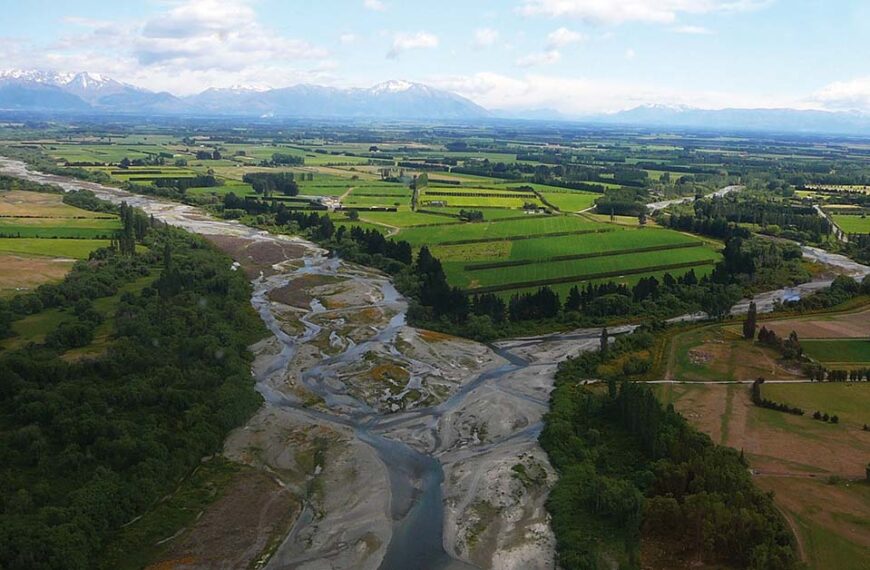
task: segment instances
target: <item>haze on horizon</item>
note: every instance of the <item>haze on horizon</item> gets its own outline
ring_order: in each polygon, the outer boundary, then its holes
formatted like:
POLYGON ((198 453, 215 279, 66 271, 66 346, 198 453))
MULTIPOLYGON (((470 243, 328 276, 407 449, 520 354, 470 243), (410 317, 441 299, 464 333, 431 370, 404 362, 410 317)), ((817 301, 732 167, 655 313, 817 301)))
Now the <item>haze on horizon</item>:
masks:
POLYGON ((751 107, 870 111, 870 51, 865 44, 870 32, 870 3, 857 0, 533 0, 485 0, 473 3, 445 0, 437 4, 391 0, 328 0, 302 3, 271 0, 157 0, 122 3, 94 0, 65 4, 0 0, 0 67, 100 73, 140 87, 182 95, 197 93, 214 86, 284 87, 306 82, 339 87, 366 87, 391 79, 405 79, 451 90, 487 108, 511 111, 551 109, 570 116, 621 110, 645 104, 684 105, 706 108, 751 107))

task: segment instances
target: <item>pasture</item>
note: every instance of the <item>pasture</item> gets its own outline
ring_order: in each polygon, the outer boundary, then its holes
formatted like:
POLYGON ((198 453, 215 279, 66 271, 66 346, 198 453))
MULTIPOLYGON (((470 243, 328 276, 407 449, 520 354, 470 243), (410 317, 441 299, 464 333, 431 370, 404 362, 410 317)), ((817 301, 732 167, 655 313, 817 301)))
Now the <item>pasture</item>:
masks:
POLYGON ((576 217, 560 216, 528 216, 523 219, 516 219, 462 224, 461 226, 446 226, 405 229, 397 236, 415 246, 452 243, 473 240, 498 240, 503 239, 512 240, 549 234, 563 234, 578 232, 593 232, 610 230, 606 226, 576 217))
POLYGON ((110 241, 103 239, 68 239, 64 238, 54 239, 32 238, 0 238, 0 254, 32 255, 59 258, 74 259, 87 259, 91 251, 103 247, 110 246, 110 241))
POLYGON ((832 214, 832 218, 836 225, 844 232, 848 234, 866 234, 870 233, 870 219, 865 215, 856 215, 832 214))
POLYGON ((870 338, 862 339, 821 339, 801 340, 801 345, 807 355, 829 367, 844 368, 870 366, 870 338))
POLYGON ((870 385, 833 383, 813 384, 767 384, 762 388, 765 397, 809 410, 806 416, 796 416, 754 406, 749 398, 749 387, 744 385, 674 384, 656 386, 656 392, 663 403, 671 403, 694 425, 709 435, 716 442, 744 452, 757 485, 775 493, 774 498, 791 523, 810 568, 842 568, 848 570, 863 570, 870 543, 870 487, 861 482, 870 448, 870 432, 862 431, 861 426, 870 421, 864 417, 870 409, 870 385), (841 420, 837 425, 813 420, 810 414, 817 409, 840 416, 841 420))

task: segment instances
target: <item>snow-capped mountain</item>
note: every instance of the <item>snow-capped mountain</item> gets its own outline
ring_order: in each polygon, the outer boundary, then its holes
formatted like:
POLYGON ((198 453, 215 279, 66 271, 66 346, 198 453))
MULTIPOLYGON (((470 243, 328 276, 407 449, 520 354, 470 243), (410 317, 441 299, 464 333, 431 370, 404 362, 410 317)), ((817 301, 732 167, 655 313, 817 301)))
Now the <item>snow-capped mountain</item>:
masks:
POLYGON ((268 115, 279 117, 323 117, 422 118, 457 119, 487 117, 489 112, 467 99, 446 91, 440 90, 421 84, 404 81, 388 81, 369 88, 357 88, 345 89, 308 84, 302 84, 278 89, 258 90, 249 88, 209 89, 199 94, 183 99, 191 107, 210 113, 256 116, 268 115))
POLYGON ((225 88, 208 88, 197 95, 178 97, 167 92, 154 92, 98 74, 85 72, 71 73, 16 69, 0 72, 0 111, 28 111, 101 114, 267 117, 284 118, 330 118, 477 120, 487 118, 550 121, 578 121, 597 124, 733 131, 751 131, 807 132, 867 135, 870 131, 870 114, 787 109, 701 109, 678 105, 646 105, 617 113, 572 118, 553 110, 515 109, 508 111, 490 112, 464 97, 426 85, 403 80, 391 80, 366 88, 339 88, 308 84, 274 89, 260 86, 238 85, 225 88))
POLYGON ((457 119, 485 117, 489 113, 469 100, 449 92, 406 81, 388 81, 369 88, 343 89, 305 84, 276 89, 244 85, 225 88, 209 88, 196 95, 180 98, 166 92, 156 93, 94 73, 59 73, 35 70, 11 70, 0 73, 0 110, 84 111, 135 114, 164 114, 338 118, 364 117, 402 119, 457 119))
POLYGON ((68 83, 77 75, 73 73, 59 73, 51 71, 37 70, 11 69, 10 70, 0 71, 0 81, 25 83, 29 82, 49 85, 60 86, 68 83))
POLYGON ((822 133, 865 134, 870 132, 870 116, 858 113, 817 110, 803 110, 784 108, 767 108, 747 109, 741 108, 703 109, 681 105, 665 105, 658 104, 642 106, 612 114, 593 117, 586 119, 595 122, 614 124, 659 127, 672 127, 718 131, 814 132, 822 133))
POLYGON ((116 81, 110 78, 97 74, 90 74, 86 72, 82 72, 74 75, 69 81, 59 85, 64 91, 78 96, 87 102, 93 103, 98 102, 103 97, 116 94, 130 92, 137 92, 142 90, 134 86, 116 81))
POLYGON ((102 75, 85 72, 73 73, 61 73, 38 70, 23 70, 18 69, 0 72, 0 108, 53 110, 54 111, 88 110, 125 111, 130 110, 156 112, 183 108, 183 104, 175 97, 167 93, 156 93, 127 84, 102 75))

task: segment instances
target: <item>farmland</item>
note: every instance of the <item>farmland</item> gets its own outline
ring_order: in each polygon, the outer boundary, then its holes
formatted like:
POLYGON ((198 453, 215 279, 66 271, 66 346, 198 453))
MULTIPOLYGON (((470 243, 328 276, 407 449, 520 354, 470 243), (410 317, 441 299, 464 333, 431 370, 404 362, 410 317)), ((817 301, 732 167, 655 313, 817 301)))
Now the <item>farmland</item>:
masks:
MULTIPOLYGON (((510 168, 523 168, 516 152, 455 152, 437 146, 377 145, 376 152, 368 143, 308 142, 277 144, 223 142, 219 138, 178 140, 166 135, 132 138, 108 137, 76 143, 39 141, 38 150, 56 160, 69 162, 120 186, 127 184, 162 186, 177 181, 213 178, 213 185, 189 187, 184 193, 192 203, 207 205, 221 203, 228 194, 264 203, 274 199, 294 210, 325 210, 320 201, 328 197, 330 206, 357 212, 353 219, 339 209, 328 214, 337 226, 369 228, 410 243, 414 249, 429 245, 442 261, 450 284, 472 292, 494 291, 505 297, 543 285, 553 286, 563 297, 574 284, 611 281, 632 285, 645 276, 681 275, 692 269, 698 277, 708 274, 719 257, 719 244, 695 239, 672 231, 640 226, 636 217, 573 214, 592 209, 602 193, 545 183, 509 172, 510 168), (259 196, 242 178, 252 173, 283 173, 294 177, 298 196, 259 196), (434 163, 439 170, 428 172, 428 181, 415 191, 415 179, 434 163), (459 219, 463 211, 478 211, 483 219, 471 222, 459 219), (495 163, 507 165, 504 170, 481 173, 475 172, 495 163), (273 164, 275 157, 291 157, 295 164, 273 164), (455 170, 442 164, 457 164, 455 170)), ((79 222, 51 231, 0 222, 0 233, 16 231, 19 236, 72 237, 102 237, 101 231, 112 229, 112 221, 79 222)), ((603 172, 595 180, 596 189, 620 189, 612 173, 603 172)), ((651 179, 661 179, 664 169, 651 179)))
POLYGON ((75 260, 86 259, 93 250, 106 246, 121 226, 117 216, 80 209, 63 203, 61 194, 12 190, 0 193, 0 262, 4 270, 0 279, 0 296, 7 296, 16 292, 32 289, 40 284, 59 280, 68 272, 75 260))
POLYGON ((860 367, 870 365, 870 339, 814 339, 801 341, 801 345, 809 356, 830 367, 860 367))
POLYGON ((865 215, 855 215, 833 214, 832 217, 835 223, 847 234, 870 234, 870 219, 865 215))

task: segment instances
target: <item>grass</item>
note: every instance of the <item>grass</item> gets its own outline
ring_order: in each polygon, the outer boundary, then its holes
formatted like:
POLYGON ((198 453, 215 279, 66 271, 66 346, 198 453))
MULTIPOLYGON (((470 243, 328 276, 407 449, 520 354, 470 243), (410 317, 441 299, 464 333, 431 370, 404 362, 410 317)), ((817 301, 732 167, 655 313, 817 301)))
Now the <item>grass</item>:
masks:
POLYGON ((511 252, 511 259, 536 259, 564 255, 595 253, 623 250, 635 248, 695 243, 701 245, 701 241, 676 232, 665 230, 644 229, 615 231, 602 234, 591 234, 516 241, 511 252))
POLYGON ((110 241, 103 239, 61 239, 21 238, 0 238, 0 254, 16 254, 46 256, 60 258, 87 259, 91 252, 102 247, 110 246, 110 241))
POLYGON ((759 377, 790 380, 799 379, 803 376, 784 367, 779 354, 774 350, 745 340, 740 336, 731 332, 725 326, 713 325, 699 328, 693 328, 672 337, 667 373, 675 380, 684 381, 736 381, 753 380, 759 377))
POLYGON ((449 280, 460 287, 471 288, 574 277, 580 280, 603 273, 635 271, 639 269, 648 269, 653 272, 663 265, 689 263, 712 262, 718 259, 719 253, 705 248, 688 248, 677 250, 670 250, 642 253, 629 253, 604 257, 577 260, 546 262, 528 265, 490 269, 471 272, 464 271, 465 262, 444 262, 444 268, 449 280))
POLYGON ((65 218, 105 218, 107 214, 85 210, 63 203, 61 194, 21 191, 0 191, 0 217, 65 218))
POLYGON ((801 344, 806 354, 822 363, 830 363, 844 365, 862 365, 870 363, 870 339, 816 339, 812 340, 802 340, 801 344))
POLYGON ((834 222, 847 234, 866 234, 870 233, 870 218, 858 215, 851 215, 833 214, 832 217, 834 222))
POLYGON ((596 199, 601 198, 600 194, 591 193, 576 191, 567 191, 559 192, 553 191, 549 192, 541 192, 544 199, 558 208, 562 211, 569 212, 576 212, 587 209, 593 206, 596 199))
POLYGON ((88 238, 92 239, 109 237, 122 227, 118 219, 69 219, 47 218, 0 218, 0 235, 25 238, 88 238))
POLYGON ((601 224, 575 217, 565 216, 552 216, 544 217, 530 216, 525 219, 498 221, 487 221, 476 223, 468 223, 456 226, 448 226, 406 229, 401 232, 398 237, 409 242, 415 246, 436 244, 460 240, 477 239, 508 239, 514 236, 536 235, 552 233, 590 230, 594 231, 602 229, 601 224))
POLYGON ((0 341, 0 348, 7 350, 15 350, 31 343, 40 343, 44 341, 46 335, 53 330, 62 322, 70 318, 68 314, 57 309, 48 309, 13 322, 12 327, 13 336, 0 341))
POLYGON ((811 414, 816 410, 838 415, 841 421, 861 425, 870 423, 870 384, 864 383, 814 383, 810 384, 764 384, 763 393, 766 398, 802 408, 811 414))
POLYGON ((399 227, 408 227, 428 225, 449 224, 456 224, 461 223, 459 219, 445 216, 423 213, 413 212, 403 206, 398 212, 359 212, 360 220, 367 221, 373 223, 379 223, 399 227))
MULTIPOLYGON (((870 557, 868 549, 850 541, 807 516, 793 515, 803 538, 811 568, 846 570, 867 570, 870 557)), ((867 526, 866 519, 862 525, 867 526)))

